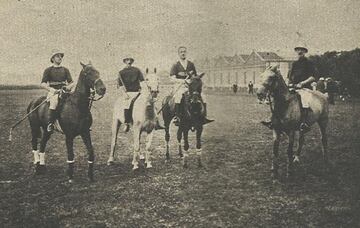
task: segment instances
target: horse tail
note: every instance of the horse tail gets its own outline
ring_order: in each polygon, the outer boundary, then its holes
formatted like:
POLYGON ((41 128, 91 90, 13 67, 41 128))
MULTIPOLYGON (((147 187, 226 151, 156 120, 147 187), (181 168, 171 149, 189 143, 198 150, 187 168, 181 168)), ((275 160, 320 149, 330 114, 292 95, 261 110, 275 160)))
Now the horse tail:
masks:
MULTIPOLYGON (((36 110, 28 116, 28 119, 30 124, 32 137, 35 138, 40 138, 41 136, 41 122, 39 118, 38 110, 36 110)), ((27 108, 27 113, 31 112, 31 110, 40 104, 46 97, 41 97, 41 98, 31 101, 27 108)))

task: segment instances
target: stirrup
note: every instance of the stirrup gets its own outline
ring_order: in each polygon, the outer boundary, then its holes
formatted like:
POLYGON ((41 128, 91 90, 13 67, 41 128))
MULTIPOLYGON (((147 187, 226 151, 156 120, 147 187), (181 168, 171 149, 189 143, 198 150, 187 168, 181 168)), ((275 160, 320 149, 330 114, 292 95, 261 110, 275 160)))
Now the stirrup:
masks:
POLYGON ((47 127, 47 132, 51 133, 52 132, 54 131, 54 124, 53 123, 49 123, 47 127))
POLYGON ((269 128, 269 129, 273 129, 273 125, 271 121, 261 121, 260 123, 269 128))
POLYGON ((304 122, 300 124, 299 130, 304 133, 308 132, 308 130, 309 132, 311 128, 310 127, 307 123, 304 122))
POLYGON ((124 132, 128 132, 130 129, 130 124, 128 123, 124 123, 124 130, 123 128, 124 132))
POLYGON ((179 117, 175 116, 173 122, 175 126, 179 126, 180 122, 180 121, 179 117))

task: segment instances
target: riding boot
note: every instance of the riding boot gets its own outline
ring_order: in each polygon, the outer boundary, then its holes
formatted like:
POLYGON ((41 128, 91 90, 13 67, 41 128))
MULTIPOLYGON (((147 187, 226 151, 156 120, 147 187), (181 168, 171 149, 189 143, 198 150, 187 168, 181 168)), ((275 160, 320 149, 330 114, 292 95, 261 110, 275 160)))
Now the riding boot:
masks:
POLYGON ((161 125, 158 117, 156 117, 156 121, 155 130, 162 130, 166 128, 162 125, 161 125))
POLYGON ((131 116, 131 114, 129 109, 124 109, 124 115, 125 119, 124 126, 124 132, 128 132, 130 128, 131 116))
POLYGON ((273 125, 272 121, 271 120, 269 121, 261 121, 260 123, 272 130, 274 128, 273 125))
POLYGON ((53 132, 54 128, 54 124, 56 117, 56 110, 49 109, 49 120, 47 128, 47 130, 49 133, 53 132))
POLYGON ((174 126, 179 126, 180 122, 180 104, 175 103, 175 115, 173 123, 176 125, 174 126))
POLYGON ((205 124, 213 122, 215 120, 208 119, 207 116, 207 104, 205 103, 203 103, 204 110, 203 115, 203 125, 205 125, 205 124))
POLYGON ((304 108, 302 109, 301 122, 300 127, 300 131, 304 133, 308 132, 310 129, 310 127, 308 123, 307 123, 309 112, 310 111, 309 108, 304 108))

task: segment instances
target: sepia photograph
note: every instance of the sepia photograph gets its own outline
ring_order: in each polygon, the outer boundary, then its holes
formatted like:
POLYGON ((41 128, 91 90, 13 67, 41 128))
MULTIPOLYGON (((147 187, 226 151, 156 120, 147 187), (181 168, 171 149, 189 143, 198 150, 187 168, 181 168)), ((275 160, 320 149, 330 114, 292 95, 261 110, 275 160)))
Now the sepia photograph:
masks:
POLYGON ((360 0, 134 0, 130 1, 112 0, 0 0, 0 228, 37 228, 84 227, 89 228, 138 227, 274 227, 347 228, 360 226, 360 0))

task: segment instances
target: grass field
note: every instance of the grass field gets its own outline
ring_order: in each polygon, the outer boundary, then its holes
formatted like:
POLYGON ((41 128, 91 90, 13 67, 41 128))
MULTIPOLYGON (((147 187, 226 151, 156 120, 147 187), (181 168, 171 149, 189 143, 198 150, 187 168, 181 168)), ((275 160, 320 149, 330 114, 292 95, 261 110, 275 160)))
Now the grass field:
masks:
MULTIPOLYGON (((286 180, 286 138, 281 145, 281 181, 275 184, 270 177, 271 141, 272 133, 257 123, 270 114, 267 106, 257 104, 255 97, 244 95, 233 95, 227 92, 222 94, 208 95, 210 114, 217 121, 205 127, 203 138, 203 158, 204 168, 197 168, 195 155, 190 156, 190 167, 184 171, 177 155, 176 146, 175 127, 172 128, 171 163, 165 163, 163 132, 157 131, 154 137, 152 159, 154 168, 147 170, 141 170, 134 173, 131 169, 132 147, 130 134, 120 133, 117 151, 117 162, 112 166, 107 166, 106 162, 110 148, 110 127, 113 101, 118 93, 111 88, 105 98, 95 103, 92 111, 94 118, 92 137, 96 153, 96 183, 88 183, 86 173, 87 168, 86 151, 80 138, 75 141, 76 162, 75 182, 69 185, 65 172, 67 167, 64 137, 58 134, 54 135, 47 145, 47 175, 35 177, 32 162, 30 127, 26 121, 15 129, 12 143, 7 141, 10 126, 24 115, 26 107, 30 100, 42 94, 41 90, 0 91, 0 120, 1 124, 0 171, 0 227, 217 227, 360 227, 360 156, 359 119, 360 103, 339 103, 331 107, 329 130, 329 154, 332 168, 326 173, 321 160, 320 134, 317 125, 308 133, 295 180, 286 180)), ((194 149, 194 134, 190 138, 194 149)))

